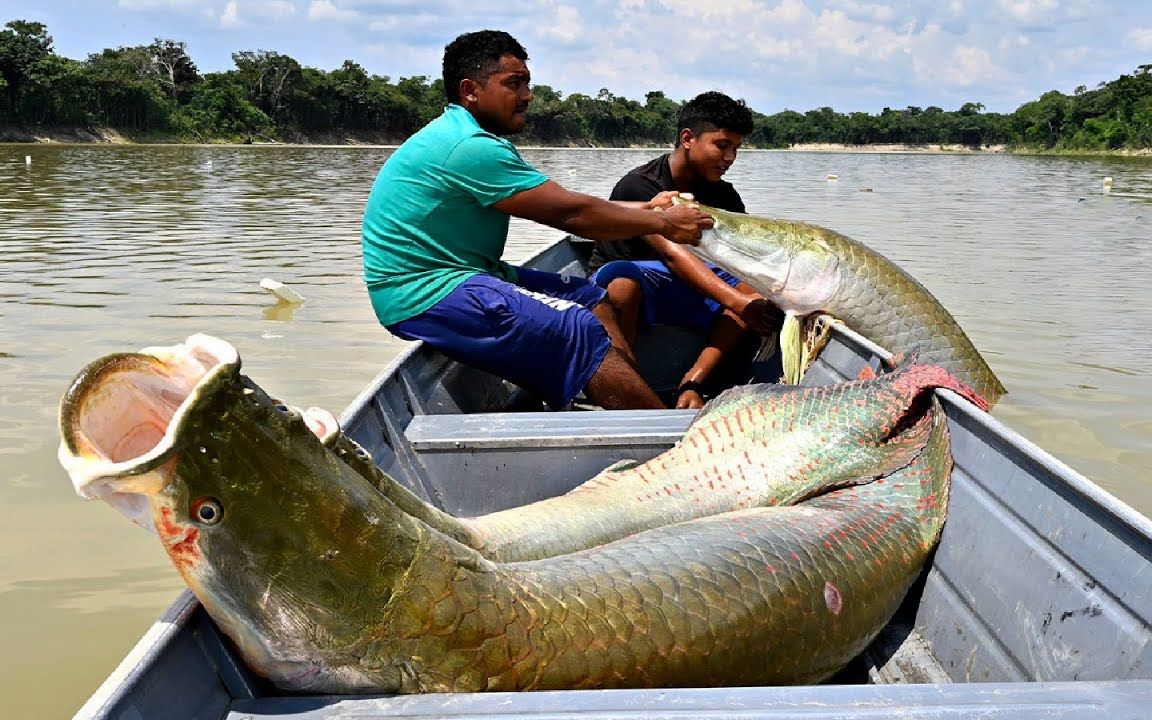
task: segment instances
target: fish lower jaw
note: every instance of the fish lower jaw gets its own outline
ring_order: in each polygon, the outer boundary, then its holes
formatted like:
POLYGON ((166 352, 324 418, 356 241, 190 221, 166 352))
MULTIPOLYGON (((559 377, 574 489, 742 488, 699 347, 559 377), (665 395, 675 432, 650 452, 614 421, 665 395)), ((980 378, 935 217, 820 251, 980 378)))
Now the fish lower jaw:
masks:
POLYGON ((146 348, 139 353, 108 356, 88 365, 80 374, 61 403, 61 443, 57 457, 71 478, 75 491, 84 498, 105 498, 116 494, 157 492, 163 485, 154 470, 171 460, 177 432, 189 408, 214 378, 225 373, 239 371, 239 358, 234 346, 206 335, 194 335, 176 346, 146 348))
POLYGON ((298 692, 345 694, 396 692, 400 690, 398 676, 392 678, 392 673, 383 673, 386 677, 381 677, 382 673, 348 664, 328 665, 312 657, 306 660, 292 661, 280 661, 274 672, 261 672, 282 690, 298 692))

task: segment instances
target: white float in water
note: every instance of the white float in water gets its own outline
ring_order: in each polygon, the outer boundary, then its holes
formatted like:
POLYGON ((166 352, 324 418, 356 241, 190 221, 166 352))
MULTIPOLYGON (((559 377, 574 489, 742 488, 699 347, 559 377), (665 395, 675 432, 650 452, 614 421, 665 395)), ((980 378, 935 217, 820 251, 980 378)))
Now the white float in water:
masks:
POLYGON ((25 158, 26 165, 31 165, 32 161, 32 159, 30 155, 26 155, 25 158))
POLYGON ((265 278, 260 281, 260 286, 282 301, 291 304, 299 304, 304 302, 304 298, 292 289, 281 282, 270 278, 265 278))
POLYGON ((838 179, 838 175, 836 174, 829 173, 827 176, 827 180, 830 182, 837 181, 838 179))
POLYGON ((1103 177, 1103 193, 1110 193, 1113 183, 1113 179, 1111 176, 1103 177))

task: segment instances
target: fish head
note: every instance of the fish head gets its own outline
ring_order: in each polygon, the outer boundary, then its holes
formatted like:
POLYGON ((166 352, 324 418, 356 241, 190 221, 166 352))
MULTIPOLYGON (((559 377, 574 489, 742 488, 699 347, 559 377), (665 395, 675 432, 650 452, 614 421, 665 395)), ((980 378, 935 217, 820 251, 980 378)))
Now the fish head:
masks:
POLYGON ((839 258, 823 238, 824 229, 804 223, 758 217, 701 206, 714 220, 714 226, 703 231, 700 244, 689 248, 700 257, 736 275, 783 310, 799 315, 805 315, 825 308, 841 284, 839 258))
POLYGON ((59 458, 81 497, 101 499, 156 535, 192 591, 253 669, 287 689, 387 687, 379 672, 369 680, 349 650, 393 590, 384 567, 407 568, 407 543, 380 536, 387 504, 367 481, 333 455, 317 437, 331 430, 332 416, 314 411, 303 413, 274 400, 240 373, 240 357, 229 343, 199 334, 180 345, 107 356, 84 368, 61 401, 59 458))

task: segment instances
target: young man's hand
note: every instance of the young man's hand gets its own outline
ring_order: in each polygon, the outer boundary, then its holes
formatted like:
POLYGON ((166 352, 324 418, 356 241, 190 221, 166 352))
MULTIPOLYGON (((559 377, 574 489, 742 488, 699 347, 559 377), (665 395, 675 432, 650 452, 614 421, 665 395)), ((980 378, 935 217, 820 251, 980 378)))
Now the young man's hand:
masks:
POLYGON ((656 210, 664 210, 673 207, 675 198, 691 202, 695 200, 692 193, 682 193, 674 191, 663 191, 659 193, 646 204, 647 209, 656 210))
POLYGON ((756 295, 746 295, 747 302, 741 308, 731 308, 749 329, 762 335, 766 335, 779 330, 783 319, 783 312, 763 297, 756 295))
POLYGON ((675 409, 698 409, 703 407, 704 403, 703 398, 699 392, 694 389, 687 389, 678 394, 675 409))

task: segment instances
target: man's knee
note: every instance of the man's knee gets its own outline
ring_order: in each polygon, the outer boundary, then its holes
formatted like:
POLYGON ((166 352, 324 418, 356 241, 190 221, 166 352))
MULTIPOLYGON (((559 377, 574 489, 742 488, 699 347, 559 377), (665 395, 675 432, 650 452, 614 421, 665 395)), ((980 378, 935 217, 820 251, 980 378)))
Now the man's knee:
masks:
POLYGON ((643 289, 641 283, 634 279, 629 277, 617 277, 610 281, 606 287, 606 291, 609 297, 619 301, 632 302, 638 302, 643 296, 643 289))

